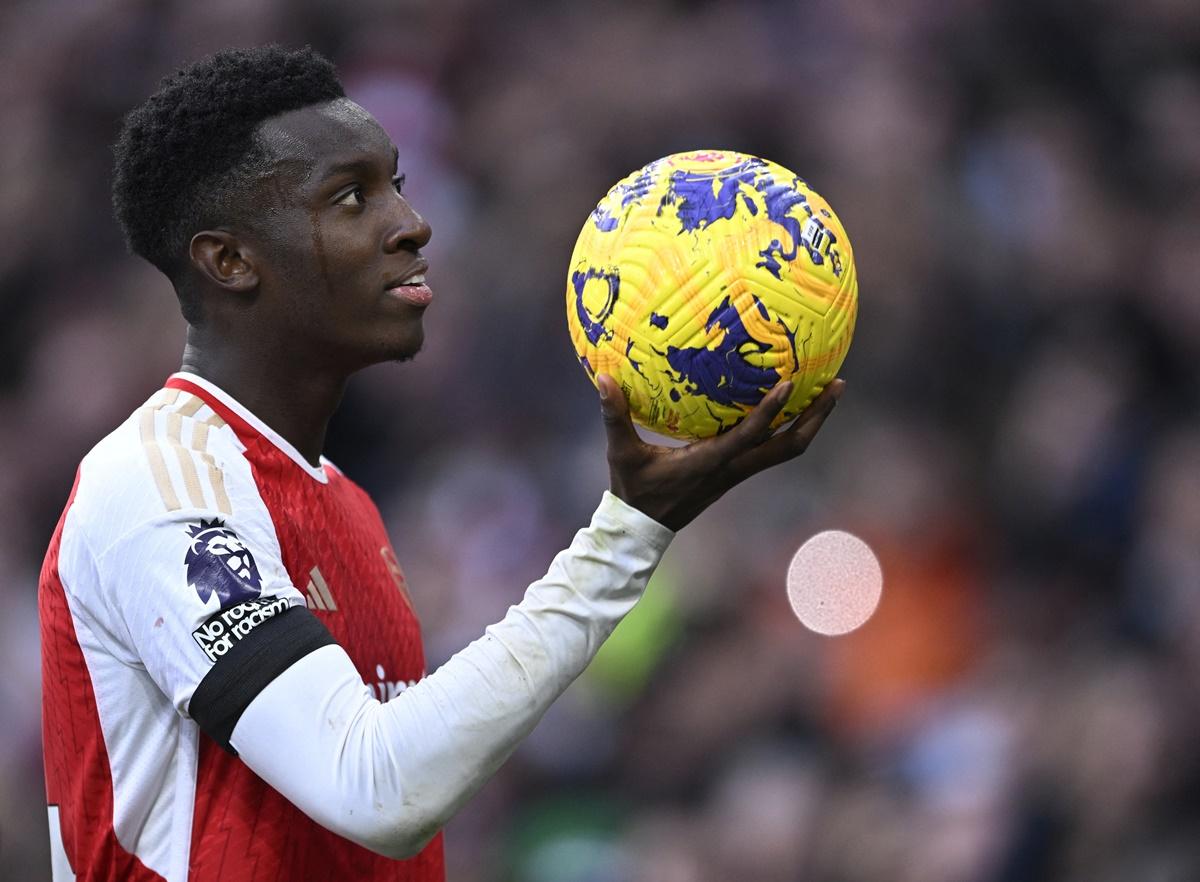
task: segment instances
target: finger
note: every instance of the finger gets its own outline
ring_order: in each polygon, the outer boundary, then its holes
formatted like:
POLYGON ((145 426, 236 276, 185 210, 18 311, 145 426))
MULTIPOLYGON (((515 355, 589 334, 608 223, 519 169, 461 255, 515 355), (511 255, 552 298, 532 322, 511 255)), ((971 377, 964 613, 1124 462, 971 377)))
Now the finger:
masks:
MULTIPOLYGON (((764 458, 769 466, 794 457, 804 452, 816 436, 824 422, 833 411, 845 388, 845 381, 839 378, 831 381, 812 403, 802 411, 788 428, 770 440, 779 442, 764 458)), ((769 441, 764 447, 771 446, 769 441)))
POLYGON ((788 428, 740 455, 732 464, 739 475, 743 478, 796 457, 804 452, 816 436, 824 422, 835 407, 845 388, 845 380, 835 379, 829 383, 819 396, 802 412, 788 428))
POLYGON ((793 388, 791 381, 785 380, 777 384, 766 395, 734 429, 718 437, 713 446, 715 455, 722 459, 728 459, 736 455, 740 451, 748 449, 762 443, 771 434, 771 424, 785 406, 793 388))
POLYGON ((605 427, 610 455, 619 456, 637 448, 640 441, 632 422, 626 397, 616 381, 606 374, 598 374, 596 381, 601 403, 601 412, 605 427))

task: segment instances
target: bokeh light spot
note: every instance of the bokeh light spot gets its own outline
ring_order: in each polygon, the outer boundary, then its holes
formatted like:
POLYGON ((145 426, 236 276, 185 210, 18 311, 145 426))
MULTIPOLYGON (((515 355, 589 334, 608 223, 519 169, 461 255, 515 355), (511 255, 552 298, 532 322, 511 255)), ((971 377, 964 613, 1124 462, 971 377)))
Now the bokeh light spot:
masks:
POLYGON ((847 532, 832 530, 818 533, 805 542, 792 558, 787 575, 787 588, 790 604, 803 625, 816 633, 832 636, 845 634, 858 628, 870 618, 878 605, 882 589, 882 571, 876 555, 863 540, 847 532))

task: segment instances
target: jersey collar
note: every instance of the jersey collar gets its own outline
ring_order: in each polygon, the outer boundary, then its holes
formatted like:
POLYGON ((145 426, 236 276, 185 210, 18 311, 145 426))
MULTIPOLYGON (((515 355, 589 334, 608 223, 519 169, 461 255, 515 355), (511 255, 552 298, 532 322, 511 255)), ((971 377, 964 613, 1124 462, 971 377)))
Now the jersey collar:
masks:
POLYGON ((164 387, 179 389, 198 396, 233 427, 237 436, 258 435, 263 437, 287 456, 313 478, 322 483, 328 483, 328 470, 331 465, 322 455, 319 466, 312 466, 294 446, 234 398, 212 382, 191 372, 182 371, 171 374, 164 387))

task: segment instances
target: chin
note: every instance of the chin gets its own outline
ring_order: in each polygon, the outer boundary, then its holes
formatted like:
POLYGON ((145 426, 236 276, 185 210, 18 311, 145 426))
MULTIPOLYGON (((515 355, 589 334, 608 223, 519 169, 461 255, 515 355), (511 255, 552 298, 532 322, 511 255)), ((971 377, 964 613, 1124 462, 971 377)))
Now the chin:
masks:
POLYGON ((346 339, 344 353, 350 364, 351 370, 358 370, 377 364, 408 361, 414 358, 423 346, 425 334, 420 321, 409 321, 384 324, 380 323, 373 328, 367 328, 354 338, 346 339))
POLYGON ((420 352, 424 342, 424 333, 422 328, 418 327, 395 339, 389 340, 386 349, 386 356, 380 361, 404 362, 412 360, 420 352))
POLYGON ((419 352, 421 347, 419 344, 415 350, 405 352, 395 356, 390 360, 394 363, 401 363, 413 360, 419 352))

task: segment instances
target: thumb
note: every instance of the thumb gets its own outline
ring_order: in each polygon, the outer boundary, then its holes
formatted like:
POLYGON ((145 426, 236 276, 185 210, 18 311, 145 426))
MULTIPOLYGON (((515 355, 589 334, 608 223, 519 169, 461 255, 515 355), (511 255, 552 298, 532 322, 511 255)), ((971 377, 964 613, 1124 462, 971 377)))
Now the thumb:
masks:
POLYGON ((611 451, 616 452, 639 440, 631 420, 627 399, 616 381, 608 374, 598 374, 596 380, 597 388, 600 396, 601 410, 611 451))

